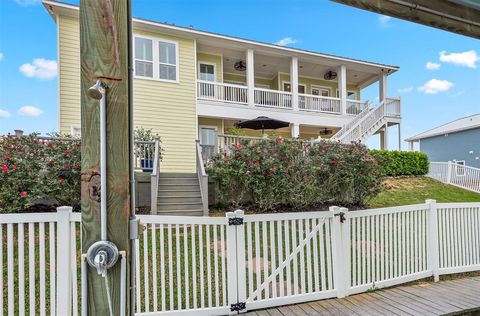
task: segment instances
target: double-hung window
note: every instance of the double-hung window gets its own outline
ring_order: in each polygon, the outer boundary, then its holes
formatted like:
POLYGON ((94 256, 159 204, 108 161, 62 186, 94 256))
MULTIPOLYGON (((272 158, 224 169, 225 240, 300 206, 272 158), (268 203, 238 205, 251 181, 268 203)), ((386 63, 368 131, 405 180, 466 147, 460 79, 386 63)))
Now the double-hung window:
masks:
POLYGON ((171 81, 178 81, 178 43, 159 39, 147 38, 135 36, 135 76, 160 80, 171 81))

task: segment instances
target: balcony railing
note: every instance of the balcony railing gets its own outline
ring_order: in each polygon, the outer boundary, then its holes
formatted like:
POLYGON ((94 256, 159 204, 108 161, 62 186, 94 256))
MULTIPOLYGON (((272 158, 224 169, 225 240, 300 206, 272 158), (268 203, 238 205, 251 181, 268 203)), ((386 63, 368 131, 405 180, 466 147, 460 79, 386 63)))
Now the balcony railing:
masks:
POLYGON ((254 91, 254 102, 256 106, 265 107, 281 108, 292 109, 292 94, 289 92, 267 89, 259 88, 255 88, 254 91))
POLYGON ((218 101, 229 103, 242 104, 248 104, 248 91, 247 87, 239 85, 222 83, 213 82, 207 81, 197 81, 198 87, 198 99, 218 101))
MULTIPOLYGON (((250 103, 248 97, 248 87, 240 85, 198 80, 197 81, 197 96, 199 100, 213 101, 217 102, 247 105, 250 103)), ((306 94, 298 94, 298 110, 301 111, 338 114, 342 114, 341 102, 341 98, 319 96, 306 94)), ((291 92, 260 88, 254 88, 254 106, 293 110, 293 96, 291 92)), ((355 100, 346 100, 346 106, 345 113, 349 115, 358 115, 368 106, 368 102, 355 100)))
POLYGON ((341 113, 341 101, 339 98, 327 97, 311 95, 303 94, 299 94, 299 110, 303 111, 322 112, 332 113, 339 114, 341 113))
POLYGON ((362 111, 368 107, 368 101, 348 100, 347 99, 346 106, 347 104, 346 111, 347 114, 356 115, 360 114, 362 111))

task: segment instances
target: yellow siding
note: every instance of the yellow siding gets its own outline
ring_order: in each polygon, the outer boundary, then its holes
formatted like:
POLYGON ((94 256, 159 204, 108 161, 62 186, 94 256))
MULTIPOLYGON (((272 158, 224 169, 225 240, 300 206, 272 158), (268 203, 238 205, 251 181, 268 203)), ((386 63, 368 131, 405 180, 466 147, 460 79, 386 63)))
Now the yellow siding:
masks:
POLYGON ((223 78, 222 73, 223 73, 222 62, 222 57, 218 55, 214 55, 203 53, 197 53, 197 59, 198 63, 202 62, 211 63, 215 64, 215 69, 216 81, 219 82, 223 82, 223 78))
MULTIPOLYGON (((164 150, 164 157, 160 170, 167 172, 196 172, 195 140, 197 135, 196 128, 195 69, 195 42, 191 40, 143 32, 134 31, 134 33, 177 41, 179 45, 179 83, 175 83, 135 78, 133 82, 134 104, 134 125, 152 129, 162 137, 162 143, 164 150)), ((60 71, 60 131, 69 132, 72 125, 80 125, 80 76, 79 57, 80 45, 78 19, 61 17, 59 21, 60 71)))
MULTIPOLYGON (((246 84, 246 76, 244 75, 237 74, 225 73, 224 76, 224 80, 228 80, 238 82, 242 82, 240 83, 246 84)), ((272 80, 264 78, 255 77, 255 84, 269 85, 270 89, 274 89, 272 80)))
POLYGON ((79 24, 77 19, 69 18, 61 16, 58 23, 59 41, 59 70, 60 74, 59 91, 59 113, 60 123, 59 127, 61 132, 70 133, 72 126, 80 126, 81 119, 80 114, 80 41, 79 24))

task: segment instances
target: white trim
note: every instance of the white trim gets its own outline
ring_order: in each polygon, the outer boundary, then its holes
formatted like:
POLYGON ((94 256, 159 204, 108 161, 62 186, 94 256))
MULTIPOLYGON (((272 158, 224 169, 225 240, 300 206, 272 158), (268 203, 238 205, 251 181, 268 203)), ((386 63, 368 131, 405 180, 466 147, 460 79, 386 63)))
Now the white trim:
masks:
MULTIPOLYGON (((235 43, 245 44, 254 48, 258 47, 259 48, 272 49, 289 53, 288 55, 294 53, 300 55, 314 57, 324 58, 328 60, 334 60, 340 62, 340 63, 345 62, 373 67, 383 69, 387 69, 393 73, 400 69, 396 66, 395 66, 376 63, 367 61, 357 60, 339 56, 329 55, 311 51, 282 46, 250 40, 244 39, 218 34, 182 27, 151 21, 135 18, 133 20, 135 27, 150 26, 167 30, 193 35, 202 36, 213 39, 226 40, 235 43)), ((51 14, 58 14, 62 13, 68 15, 73 15, 78 17, 79 11, 79 6, 62 3, 55 1, 43 0, 43 4, 51 14), (54 9, 60 9, 57 11, 54 9)))
MULTIPOLYGON (((195 125, 197 132, 196 139, 199 139, 198 118, 198 109, 199 108, 195 107, 195 117, 197 118, 195 121, 195 125)), ((194 40, 194 45, 193 54, 194 60, 197 60, 197 42, 198 41, 194 40)), ((195 81, 195 97, 199 96, 198 95, 198 85, 195 81)), ((194 63, 195 79, 198 70, 197 69, 197 63, 194 63)))
POLYGON ((58 120, 57 131, 61 132, 61 81, 61 69, 60 48, 60 21, 59 23, 60 16, 56 16, 55 21, 56 19, 57 26, 56 30, 57 30, 56 34, 57 46, 57 66, 58 64, 57 71, 57 100, 58 112, 57 116, 58 120))
POLYGON ((179 54, 179 42, 172 40, 159 37, 146 36, 141 34, 134 33, 132 37, 133 37, 133 77, 139 79, 144 79, 158 81, 173 83, 180 83, 180 79, 179 54), (152 41, 152 61, 137 59, 135 55, 135 42, 136 38, 144 39, 152 41), (159 57, 159 42, 169 43, 175 45, 175 64, 171 64, 161 63, 159 57), (152 77, 142 76, 136 74, 135 68, 135 64, 137 60, 141 61, 150 62, 152 63, 152 77), (175 66, 176 72, 176 79, 174 80, 160 78, 160 65, 175 66))
MULTIPOLYGON (((358 97, 357 91, 352 90, 348 90, 347 88, 347 92, 346 99, 348 101, 352 101, 354 100, 359 101, 360 99, 358 97), (355 95, 355 99, 348 99, 348 93, 353 93, 355 95)), ((337 87, 336 90, 336 98, 339 98, 339 91, 337 87)))
MULTIPOLYGON (((198 133, 199 137, 198 138, 201 145, 202 143, 201 134, 201 130, 202 128, 207 129, 214 129, 215 133, 214 139, 218 134, 218 126, 212 125, 198 125, 198 133)), ((198 121, 199 118, 197 118, 197 123, 198 121)))
POLYGON ((214 67, 214 71, 213 75, 214 77, 214 81, 211 82, 218 82, 217 80, 217 76, 216 63, 212 62, 208 62, 200 60, 198 60, 197 63, 197 80, 208 81, 210 80, 200 79, 200 66, 201 64, 213 66, 214 67))

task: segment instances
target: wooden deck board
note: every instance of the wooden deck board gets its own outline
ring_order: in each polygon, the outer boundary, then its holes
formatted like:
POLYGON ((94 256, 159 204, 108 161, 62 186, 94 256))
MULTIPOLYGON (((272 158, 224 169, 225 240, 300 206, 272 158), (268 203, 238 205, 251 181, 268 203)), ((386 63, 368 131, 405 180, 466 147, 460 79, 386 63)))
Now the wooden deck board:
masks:
POLYGON ((456 314, 465 311, 480 310, 480 276, 453 280, 409 285, 380 290, 373 292, 359 294, 340 299, 329 299, 263 310, 269 313, 247 313, 246 315, 294 316, 317 315, 438 315, 456 314))

